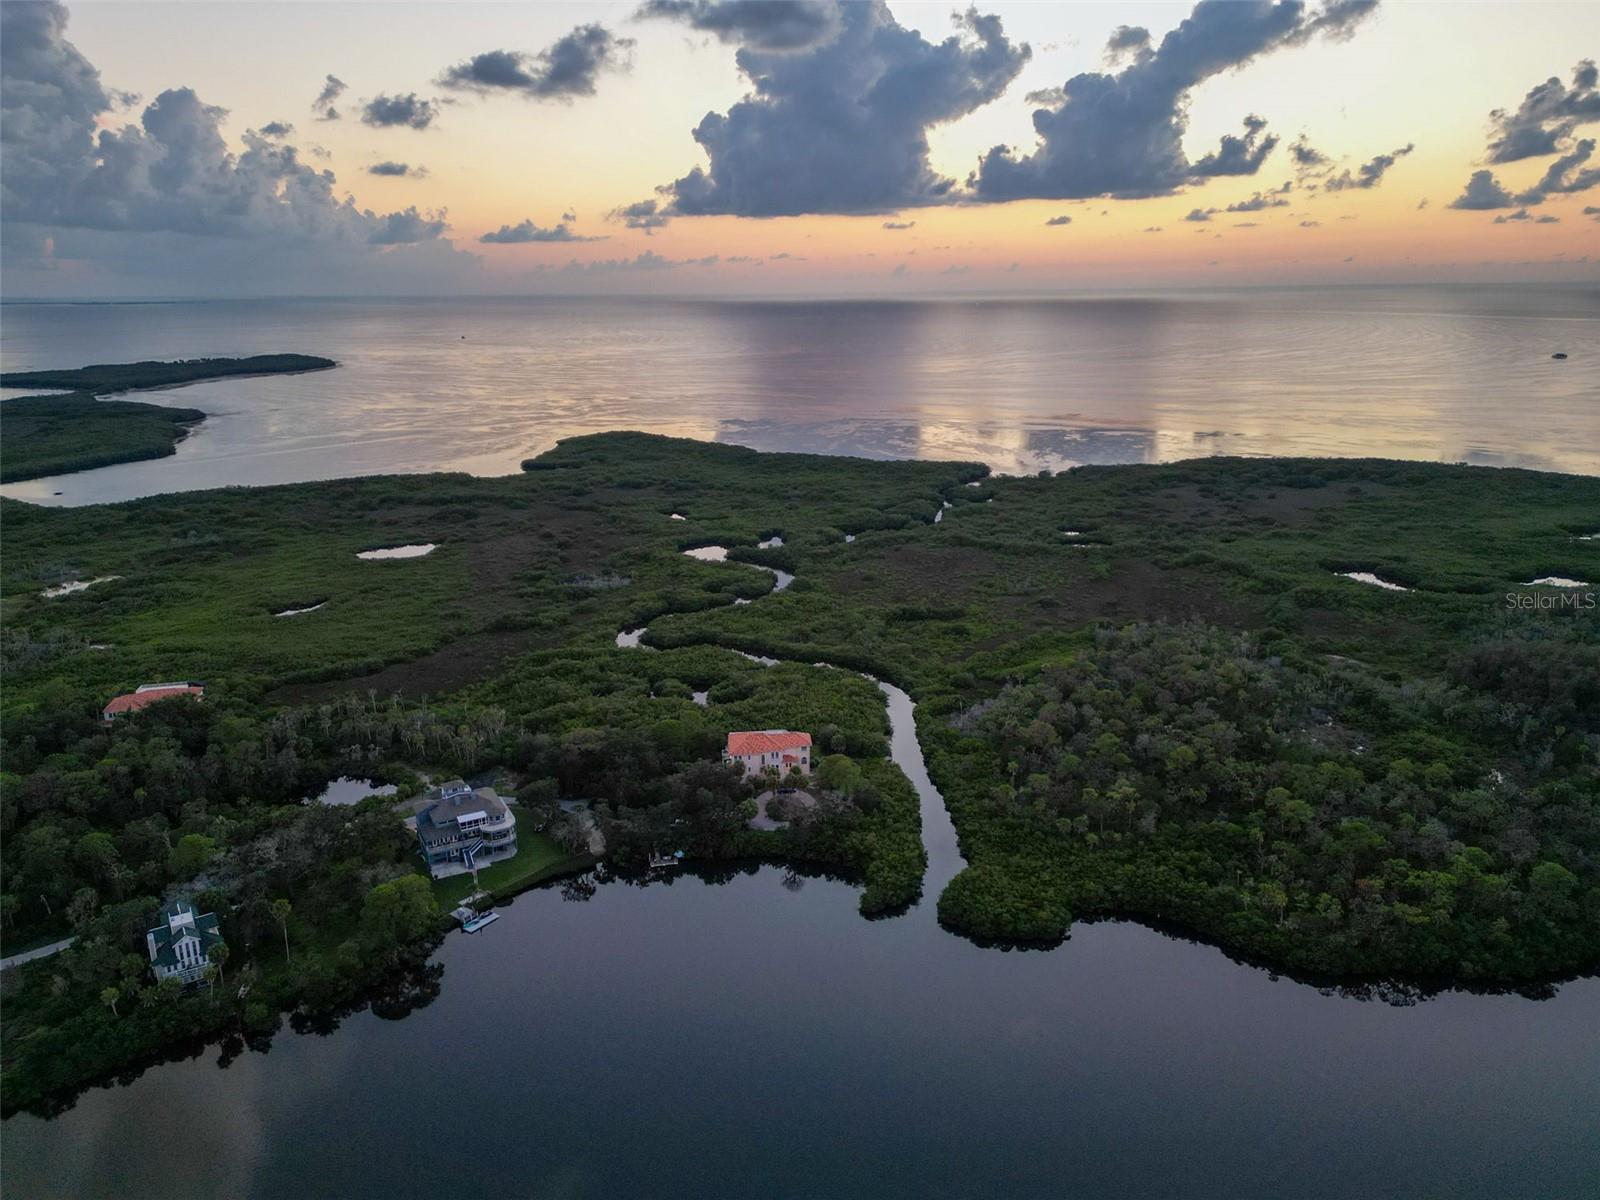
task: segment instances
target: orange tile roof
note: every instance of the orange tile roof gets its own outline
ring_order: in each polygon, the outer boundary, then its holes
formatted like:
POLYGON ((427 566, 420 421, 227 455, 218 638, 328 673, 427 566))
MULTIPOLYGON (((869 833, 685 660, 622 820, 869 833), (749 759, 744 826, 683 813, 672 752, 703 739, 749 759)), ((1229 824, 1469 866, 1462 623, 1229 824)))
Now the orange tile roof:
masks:
POLYGON ((811 746, 812 740, 809 733, 784 731, 729 732, 727 743, 727 753, 733 757, 739 757, 811 746))
POLYGON ((128 712, 140 710, 149 705, 175 696, 186 695, 203 696, 204 688, 200 686, 185 684, 120 695, 112 699, 104 708, 103 715, 113 716, 128 712))

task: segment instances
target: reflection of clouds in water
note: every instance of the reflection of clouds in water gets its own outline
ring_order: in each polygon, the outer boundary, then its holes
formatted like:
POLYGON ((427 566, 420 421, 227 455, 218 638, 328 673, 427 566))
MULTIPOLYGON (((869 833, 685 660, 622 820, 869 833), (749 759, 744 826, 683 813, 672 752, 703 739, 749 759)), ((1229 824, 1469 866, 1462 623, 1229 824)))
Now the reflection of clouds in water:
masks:
POLYGON ((946 422, 922 424, 864 419, 821 422, 797 422, 730 420, 721 423, 716 440, 763 450, 843 455, 876 459, 935 459, 985 462, 998 474, 1019 474, 1091 464, 1108 465, 1168 461, 1215 454, 1248 452, 1231 447, 1225 436, 1213 431, 1188 432, 1108 427, 1005 429, 992 424, 968 425, 946 422))

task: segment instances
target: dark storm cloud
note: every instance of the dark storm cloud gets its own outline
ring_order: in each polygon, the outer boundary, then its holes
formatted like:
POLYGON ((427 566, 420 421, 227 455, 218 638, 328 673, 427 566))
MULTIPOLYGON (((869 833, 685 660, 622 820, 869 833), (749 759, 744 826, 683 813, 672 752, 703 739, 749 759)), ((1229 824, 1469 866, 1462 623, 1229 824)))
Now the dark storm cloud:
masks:
POLYGON ((1585 59, 1575 66, 1570 88, 1553 76, 1530 90, 1515 111, 1495 110, 1489 115, 1493 131, 1489 145, 1489 163, 1501 164, 1555 153, 1563 148, 1578 126, 1600 120, 1600 74, 1593 60, 1585 59))
POLYGON ((328 121, 341 119, 341 115, 335 105, 348 86, 330 72, 325 78, 324 86, 311 106, 318 114, 318 119, 328 121))
POLYGON ((603 239, 576 234, 564 221, 552 227, 540 227, 529 218, 515 225, 503 225, 499 230, 483 234, 478 241, 487 244, 501 244, 590 242, 603 239))
POLYGON ((1353 189, 1370 189, 1378 185, 1388 171, 1398 159, 1411 153, 1414 149, 1414 144, 1409 144, 1386 154, 1380 154, 1358 167, 1354 175, 1347 169, 1341 175, 1328 178, 1323 185, 1326 191, 1337 191, 1353 189))
POLYGON ((1514 202, 1512 195, 1497 181, 1491 171, 1484 169, 1473 173, 1465 187, 1463 194, 1451 202, 1450 208, 1464 210, 1488 210, 1511 207, 1514 202))
POLYGON ((537 54, 511 50, 490 50, 446 70, 438 81, 441 86, 481 93, 516 93, 528 98, 566 100, 595 94, 599 76, 605 71, 626 67, 627 52, 634 44, 632 39, 617 37, 596 22, 577 27, 537 54))
POLYGON ((418 178, 425 177, 428 173, 426 167, 393 161, 385 161, 368 166, 365 171, 371 175, 383 177, 407 177, 418 178))
POLYGON ((289 123, 278 121, 273 121, 262 126, 258 132, 265 137, 281 138, 286 137, 293 133, 295 127, 289 123))
POLYGON ((692 134, 710 160, 662 189, 669 198, 662 211, 674 215, 726 214, 766 217, 819 213, 875 213, 951 201, 955 182, 936 173, 929 163, 928 129, 970 113, 1000 95, 1030 58, 1030 48, 1009 42, 999 19, 970 10, 956 17, 957 34, 935 44, 899 24, 881 0, 840 6, 840 29, 832 40, 801 53, 774 53, 746 43, 735 55, 752 92, 723 113, 708 113, 692 134))
POLYGON ((676 20, 702 32, 711 33, 723 42, 768 52, 793 52, 809 49, 833 40, 842 26, 838 0, 648 0, 635 13, 637 19, 658 18, 676 20))
POLYGON ((1330 0, 1315 11, 1299 0, 1202 0, 1180 24, 1164 36, 1157 47, 1116 73, 1083 73, 1066 81, 1061 104, 1036 110, 1032 120, 1039 140, 1032 153, 1021 154, 999 145, 983 156, 969 183, 978 199, 1000 201, 1023 198, 1139 197, 1169 194, 1198 175, 1251 173, 1265 159, 1276 139, 1265 137, 1258 118, 1247 119, 1245 137, 1225 139, 1217 150, 1192 165, 1183 148, 1190 91, 1203 81, 1269 53, 1319 37, 1345 38, 1374 10, 1377 0, 1330 0))
POLYGON ((440 104, 436 101, 422 98, 414 93, 391 95, 381 94, 370 101, 363 107, 361 121, 367 125, 380 128, 402 127, 418 130, 427 129, 440 115, 440 104))

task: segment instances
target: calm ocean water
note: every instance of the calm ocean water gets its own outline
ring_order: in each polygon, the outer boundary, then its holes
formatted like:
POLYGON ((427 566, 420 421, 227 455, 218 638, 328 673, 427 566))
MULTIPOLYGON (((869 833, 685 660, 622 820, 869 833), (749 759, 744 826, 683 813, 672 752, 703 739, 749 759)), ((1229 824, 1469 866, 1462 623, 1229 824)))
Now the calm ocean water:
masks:
POLYGON ((1600 288, 1549 287, 1289 290, 1065 300, 773 303, 590 299, 313 300, 93 305, 7 305, 0 313, 0 360, 11 370, 142 359, 302 351, 336 358, 338 370, 303 376, 222 381, 141 395, 156 402, 200 407, 212 415, 172 458, 8 487, 5 495, 73 505, 228 484, 266 484, 385 472, 507 473, 563 436, 610 429, 638 429, 753 446, 877 457, 971 458, 1012 473, 1084 463, 1167 461, 1210 454, 1370 455, 1600 473, 1600 288))

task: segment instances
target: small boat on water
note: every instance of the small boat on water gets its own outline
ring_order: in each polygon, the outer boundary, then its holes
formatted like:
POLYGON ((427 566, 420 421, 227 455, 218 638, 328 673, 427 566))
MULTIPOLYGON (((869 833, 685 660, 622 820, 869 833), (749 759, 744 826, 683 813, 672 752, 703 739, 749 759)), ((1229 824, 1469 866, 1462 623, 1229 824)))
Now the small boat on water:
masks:
POLYGON ((685 856, 683 851, 679 850, 668 856, 652 854, 649 860, 650 869, 672 869, 681 867, 685 856))

